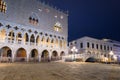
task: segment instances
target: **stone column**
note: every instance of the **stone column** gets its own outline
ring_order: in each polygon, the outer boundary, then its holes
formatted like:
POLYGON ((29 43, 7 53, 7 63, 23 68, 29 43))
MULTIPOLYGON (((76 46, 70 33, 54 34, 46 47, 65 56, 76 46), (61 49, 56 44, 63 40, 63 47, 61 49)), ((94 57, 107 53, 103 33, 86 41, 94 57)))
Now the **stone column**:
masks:
POLYGON ((14 55, 16 54, 12 54, 12 62, 16 61, 15 60, 15 56, 14 55))
POLYGON ((29 36, 28 43, 29 46, 30 44, 30 40, 31 36, 29 36))
POLYGON ((16 33, 14 33, 14 43, 18 42, 16 40, 16 33))
POLYGON ((16 52, 15 54, 16 51, 12 50, 12 62, 16 61, 15 60, 15 56, 16 52))
POLYGON ((52 52, 50 51, 48 58, 49 56, 49 60, 51 60, 51 58, 52 52))
POLYGON ((41 62, 41 55, 39 53, 38 58, 39 62, 41 62))
POLYGON ((27 52, 26 61, 29 62, 29 52, 27 52))
POLYGON ((37 37, 35 37, 34 45, 36 46, 37 45, 36 41, 37 37))

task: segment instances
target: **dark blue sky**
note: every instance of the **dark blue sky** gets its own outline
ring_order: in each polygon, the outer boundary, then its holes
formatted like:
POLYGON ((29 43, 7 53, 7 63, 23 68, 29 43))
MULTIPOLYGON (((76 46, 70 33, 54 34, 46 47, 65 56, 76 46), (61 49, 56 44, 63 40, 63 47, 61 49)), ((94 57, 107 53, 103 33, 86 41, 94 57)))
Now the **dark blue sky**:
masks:
POLYGON ((67 9, 69 12, 69 20, 68 25, 69 31, 69 36, 68 40, 70 41, 84 36, 88 36, 100 39, 104 38, 108 38, 120 41, 120 9, 120 0, 42 0, 40 1, 45 1, 51 5, 56 6, 56 7, 66 11, 67 9))

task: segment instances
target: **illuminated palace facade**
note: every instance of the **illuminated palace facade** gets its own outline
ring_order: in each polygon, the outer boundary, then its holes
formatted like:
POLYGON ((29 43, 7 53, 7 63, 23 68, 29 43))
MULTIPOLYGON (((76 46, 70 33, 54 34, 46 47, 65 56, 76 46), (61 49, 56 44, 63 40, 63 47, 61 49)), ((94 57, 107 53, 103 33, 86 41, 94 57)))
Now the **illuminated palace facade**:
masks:
POLYGON ((21 61, 38 61, 57 60, 62 58, 62 56, 66 55, 68 52, 67 42, 68 34, 68 14, 49 6, 44 3, 37 0, 0 0, 0 61, 6 61, 11 60, 12 62, 21 61))

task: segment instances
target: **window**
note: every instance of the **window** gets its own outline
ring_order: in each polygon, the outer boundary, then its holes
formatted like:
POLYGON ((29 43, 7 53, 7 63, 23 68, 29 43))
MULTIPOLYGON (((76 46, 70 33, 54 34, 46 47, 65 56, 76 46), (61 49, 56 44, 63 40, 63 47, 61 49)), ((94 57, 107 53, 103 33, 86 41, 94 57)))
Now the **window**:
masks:
POLYGON ((98 44, 96 44, 96 49, 98 49, 98 44))
POLYGON ((29 23, 33 25, 38 25, 39 21, 39 17, 37 13, 33 12, 32 12, 29 17, 28 20, 29 18, 29 23))
POLYGON ((107 46, 107 50, 109 50, 109 46, 107 46))
POLYGON ((83 48, 83 43, 80 43, 80 48, 83 48))
POLYGON ((106 50, 106 46, 104 44, 104 50, 106 50))
POLYGON ((38 25, 38 21, 39 23, 38 19, 32 18, 34 17, 29 17, 29 23, 34 25, 38 25))
POLYGON ((94 43, 92 43, 92 48, 94 48, 94 43))
POLYGON ((87 48, 91 47, 90 46, 88 41, 87 44, 87 48))
POLYGON ((19 32, 18 37, 21 38, 22 38, 22 36, 19 32))
POLYGON ((6 3, 4 1, 0 0, 0 12, 6 13, 7 7, 6 3))
POLYGON ((58 32, 61 32, 62 31, 62 27, 61 23, 57 22, 54 26, 54 30, 58 32))
POLYGON ((102 45, 100 45, 100 49, 102 50, 102 45))

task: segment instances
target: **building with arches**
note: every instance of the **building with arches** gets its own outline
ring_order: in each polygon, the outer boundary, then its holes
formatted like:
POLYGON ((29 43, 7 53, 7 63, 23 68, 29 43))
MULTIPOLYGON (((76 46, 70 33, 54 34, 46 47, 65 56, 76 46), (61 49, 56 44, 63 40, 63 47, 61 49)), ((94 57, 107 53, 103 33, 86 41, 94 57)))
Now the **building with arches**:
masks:
POLYGON ((73 41, 69 42, 69 53, 72 53, 71 50, 72 47, 75 46, 77 46, 75 47, 79 50, 78 51, 77 53, 81 55, 79 55, 83 60, 84 61, 85 61, 90 58, 93 57, 97 59, 102 60, 106 57, 109 58, 110 56, 110 52, 112 51, 115 55, 116 53, 115 49, 116 49, 113 43, 112 43, 108 41, 105 40, 107 39, 100 39, 102 40, 98 39, 97 39, 85 36, 85 37, 80 38, 73 41))
POLYGON ((62 58, 62 56, 66 55, 68 52, 67 42, 68 36, 68 14, 65 13, 47 5, 44 3, 37 0, 0 0, 0 61, 4 61, 11 60, 12 62, 19 61, 38 61, 57 60, 62 58))

